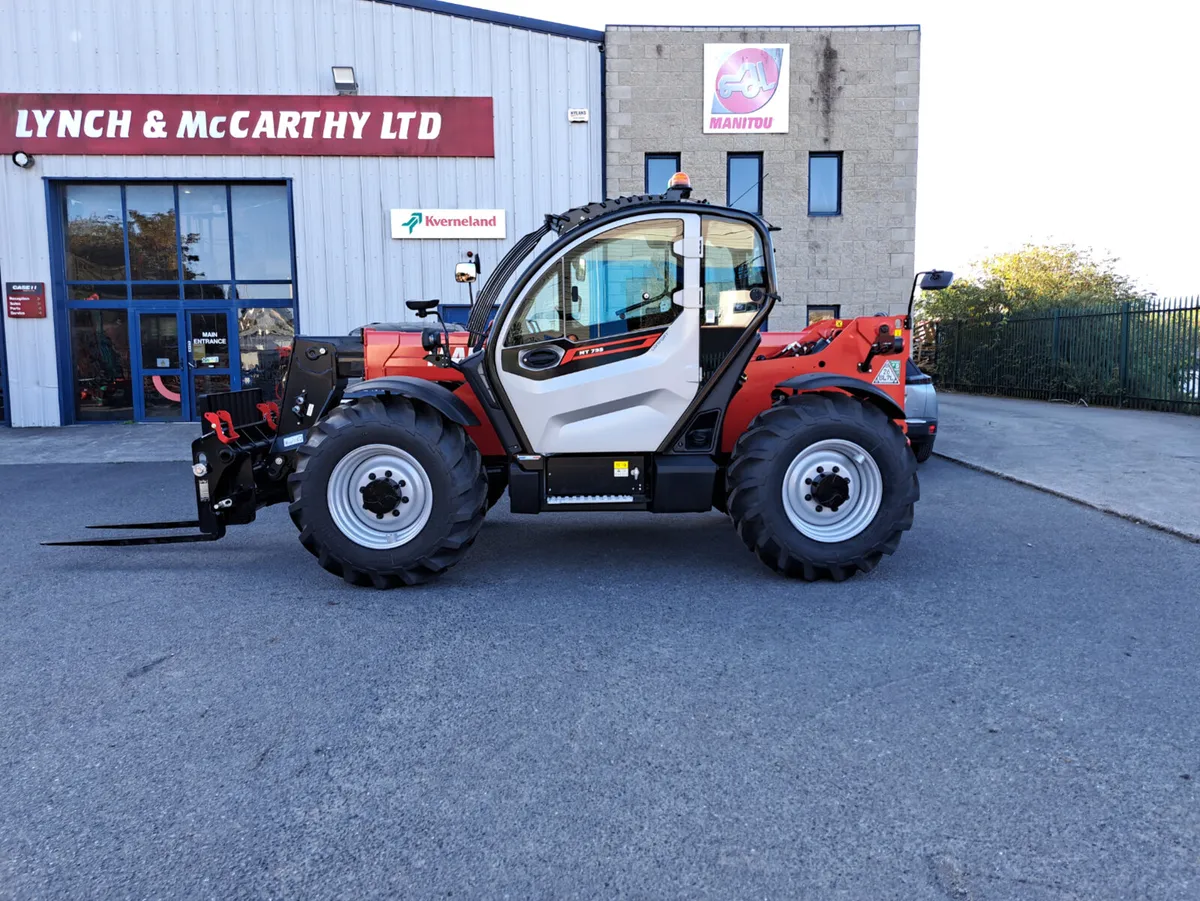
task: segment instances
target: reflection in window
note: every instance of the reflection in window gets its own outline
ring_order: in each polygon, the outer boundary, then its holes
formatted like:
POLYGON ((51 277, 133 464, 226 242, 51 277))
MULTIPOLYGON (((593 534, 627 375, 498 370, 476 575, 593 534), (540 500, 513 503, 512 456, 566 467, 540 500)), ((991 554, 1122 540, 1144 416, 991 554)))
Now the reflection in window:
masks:
POLYGON ((99 309, 75 309, 70 312, 72 352, 74 373, 75 417, 77 421, 129 420, 133 418, 133 393, 130 375, 130 352, 128 315, 125 310, 99 309))
POLYGON ((817 322, 827 320, 835 320, 840 318, 840 305, 809 305, 807 308, 807 325, 811 325, 817 322))
POLYGON ((767 291, 767 269, 761 240, 756 229, 746 223, 707 218, 703 221, 704 249, 703 271, 704 279, 704 311, 703 325, 708 326, 745 326, 757 313, 764 301, 755 302, 750 299, 751 288, 760 287, 767 291))
POLYGON ((262 389, 264 400, 280 400, 282 379, 288 364, 294 333, 293 312, 288 308, 241 308, 238 315, 239 347, 243 389, 257 387, 262 389))
POLYGON ((841 175, 842 155, 840 151, 829 153, 810 153, 809 162, 809 215, 839 215, 841 211, 841 175))
POLYGON ((734 208, 761 215, 762 211, 762 153, 730 153, 727 160, 727 205, 734 208))
POLYGON ((650 194, 661 194, 667 191, 670 178, 680 170, 680 154, 646 154, 645 161, 645 193, 650 194))
POLYGON ((129 238, 130 278, 135 281, 173 280, 178 278, 176 220, 173 188, 169 185, 129 185, 126 190, 126 202, 129 238))
POLYGON ((234 250, 236 275, 239 280, 290 280, 292 276, 290 229, 286 187, 282 185, 232 185, 231 190, 234 250))
POLYGON ((238 284, 237 289, 237 299, 256 300, 272 300, 290 302, 294 296, 291 282, 278 284, 238 284))
POLYGON ((125 284, 108 285, 104 284, 81 284, 68 286, 68 298, 72 300, 88 300, 92 301, 109 300, 118 300, 123 301, 127 300, 127 290, 125 284))
POLYGON ((142 369, 172 369, 179 368, 179 345, 178 318, 175 313, 161 314, 149 314, 143 313, 139 316, 140 321, 142 369))
POLYGON ((229 234, 229 221, 225 185, 187 184, 179 186, 179 208, 184 280, 225 280, 231 277, 229 234))
POLYGON ((66 188, 66 274, 68 280, 121 280, 125 279, 124 232, 122 217, 121 188, 117 185, 71 185, 66 188))
POLYGON ((599 236, 583 242, 564 256, 526 297, 509 333, 507 344, 524 344, 562 335, 577 342, 671 324, 683 309, 672 301, 683 285, 683 260, 673 248, 683 235, 683 222, 674 218, 637 222, 607 230, 599 236), (546 321, 552 325, 548 329, 541 326, 546 321))

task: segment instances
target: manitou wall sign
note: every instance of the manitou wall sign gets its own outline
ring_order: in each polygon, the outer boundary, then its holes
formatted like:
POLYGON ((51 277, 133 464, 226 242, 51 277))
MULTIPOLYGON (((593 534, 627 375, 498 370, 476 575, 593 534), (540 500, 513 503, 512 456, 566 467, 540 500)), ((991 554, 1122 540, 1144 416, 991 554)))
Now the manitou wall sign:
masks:
POLYGON ((789 93, 788 68, 789 44, 752 46, 732 44, 704 44, 704 133, 787 133, 789 128, 789 93))
POLYGON ((401 97, 351 96, 67 94, 0 94, 0 154, 17 152, 77 155, 229 155, 494 157, 493 102, 491 97, 401 97))

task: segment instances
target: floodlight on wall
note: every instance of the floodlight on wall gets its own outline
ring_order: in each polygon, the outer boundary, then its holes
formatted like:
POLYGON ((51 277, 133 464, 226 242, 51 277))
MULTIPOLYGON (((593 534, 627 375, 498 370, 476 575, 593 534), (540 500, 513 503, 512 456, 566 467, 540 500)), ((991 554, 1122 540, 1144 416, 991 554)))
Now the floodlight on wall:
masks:
POLYGON ((334 85, 339 95, 353 95, 358 93, 358 86, 355 76, 354 68, 350 66, 333 66, 332 69, 334 85))
POLYGON ((23 169, 30 169, 34 164, 34 156, 23 151, 17 151, 12 154, 11 158, 14 164, 23 169))

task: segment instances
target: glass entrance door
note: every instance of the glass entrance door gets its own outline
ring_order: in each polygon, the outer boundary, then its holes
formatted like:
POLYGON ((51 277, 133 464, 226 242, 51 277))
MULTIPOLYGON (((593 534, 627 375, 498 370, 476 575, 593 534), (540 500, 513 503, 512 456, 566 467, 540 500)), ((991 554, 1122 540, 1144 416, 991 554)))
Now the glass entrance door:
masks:
POLYGON ((136 334, 139 340, 141 363, 141 408, 140 417, 149 420, 182 420, 189 417, 190 404, 186 404, 183 368, 181 314, 174 312, 136 312, 136 334))
POLYGON ((210 310, 204 311, 190 310, 184 313, 187 326, 187 359, 192 400, 190 417, 197 420, 196 401, 201 395, 233 391, 233 358, 231 346, 232 324, 232 312, 228 310, 210 310))

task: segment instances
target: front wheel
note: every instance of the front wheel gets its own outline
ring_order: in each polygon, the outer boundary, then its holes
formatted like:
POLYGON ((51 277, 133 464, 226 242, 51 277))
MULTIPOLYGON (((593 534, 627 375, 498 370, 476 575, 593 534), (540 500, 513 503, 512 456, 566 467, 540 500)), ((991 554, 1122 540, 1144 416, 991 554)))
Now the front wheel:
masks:
POLYGON ((738 440, 728 472, 729 511, 740 536, 764 563, 780 573, 807 580, 829 578, 837 581, 874 569, 884 554, 894 553, 903 532, 912 526, 914 505, 919 496, 916 466, 903 432, 880 410, 845 394, 798 394, 760 414, 738 440))
POLYGON ((374 584, 378 589, 427 581, 457 563, 472 543, 483 522, 488 487, 481 456, 462 428, 421 402, 395 397, 366 399, 334 409, 311 429, 298 453, 295 472, 289 477, 290 515, 300 531, 301 542, 326 569, 357 585, 374 584))

